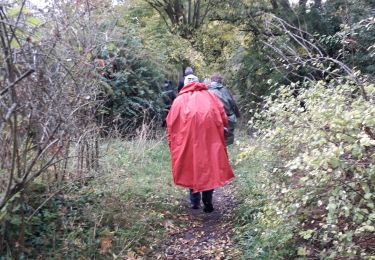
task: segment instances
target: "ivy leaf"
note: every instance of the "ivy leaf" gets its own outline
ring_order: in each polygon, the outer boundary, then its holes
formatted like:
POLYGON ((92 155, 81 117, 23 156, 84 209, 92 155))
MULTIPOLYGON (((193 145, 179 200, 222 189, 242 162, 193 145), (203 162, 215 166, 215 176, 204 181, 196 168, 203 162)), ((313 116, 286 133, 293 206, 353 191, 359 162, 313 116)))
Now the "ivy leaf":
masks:
POLYGON ((300 256, 307 256, 307 251, 305 247, 299 247, 297 251, 297 254, 300 256))
MULTIPOLYGON (((21 11, 21 7, 17 6, 19 7, 14 7, 9 9, 7 12, 8 17, 13 18, 17 17, 21 11)), ((22 10, 22 13, 25 14, 30 14, 30 10, 24 7, 22 10)))
POLYGON ((313 235, 315 231, 311 229, 304 231, 302 231, 299 233, 301 237, 305 239, 306 240, 310 239, 313 235))
POLYGON ((26 19, 26 24, 31 27, 36 27, 41 25, 42 23, 43 25, 43 20, 40 19, 35 17, 29 16, 26 19))

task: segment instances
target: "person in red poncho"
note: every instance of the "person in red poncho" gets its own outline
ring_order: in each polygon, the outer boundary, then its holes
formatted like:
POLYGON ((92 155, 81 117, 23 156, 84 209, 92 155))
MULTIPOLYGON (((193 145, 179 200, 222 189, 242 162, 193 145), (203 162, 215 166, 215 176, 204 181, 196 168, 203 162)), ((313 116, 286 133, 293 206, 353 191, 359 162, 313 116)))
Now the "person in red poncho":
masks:
POLYGON ((228 160, 227 152, 225 143, 224 130, 228 125, 228 120, 221 102, 216 96, 208 91, 207 85, 198 82, 198 78, 193 75, 188 75, 185 79, 185 84, 174 101, 169 112, 166 120, 168 132, 168 140, 172 162, 172 172, 174 183, 179 186, 190 188, 192 205, 194 209, 200 208, 200 201, 202 196, 205 212, 212 212, 214 209, 212 203, 213 189, 223 186, 232 179, 234 175, 228 160))

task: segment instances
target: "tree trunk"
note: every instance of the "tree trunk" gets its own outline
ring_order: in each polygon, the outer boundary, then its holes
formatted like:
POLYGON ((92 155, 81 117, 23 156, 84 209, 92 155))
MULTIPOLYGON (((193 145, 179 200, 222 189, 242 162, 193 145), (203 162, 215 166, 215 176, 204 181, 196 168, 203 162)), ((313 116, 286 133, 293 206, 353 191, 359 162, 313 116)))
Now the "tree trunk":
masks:
POLYGON ((306 8, 307 0, 299 0, 299 13, 302 15, 306 14, 306 8))
POLYGON ((273 10, 277 10, 278 9, 278 5, 277 0, 271 0, 271 2, 273 10))
POLYGON ((195 28, 198 28, 200 24, 200 10, 201 0, 197 0, 196 5, 196 13, 195 24, 195 28))
POLYGON ((322 0, 317 0, 313 1, 315 2, 315 8, 320 9, 322 8, 322 0))
POLYGON ((292 9, 290 5, 289 0, 280 0, 278 1, 280 5, 284 10, 285 11, 292 11, 292 9))
POLYGON ((191 20, 192 2, 191 1, 193 0, 188 0, 188 23, 190 26, 192 21, 191 20))

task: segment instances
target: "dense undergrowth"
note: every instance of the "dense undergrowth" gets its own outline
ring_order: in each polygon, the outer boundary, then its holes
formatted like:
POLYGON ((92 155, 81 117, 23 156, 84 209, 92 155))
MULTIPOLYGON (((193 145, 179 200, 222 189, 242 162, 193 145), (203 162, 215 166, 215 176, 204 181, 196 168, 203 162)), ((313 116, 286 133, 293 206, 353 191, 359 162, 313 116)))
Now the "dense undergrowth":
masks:
POLYGON ((239 159, 237 171, 242 202, 238 215, 239 229, 239 241, 243 244, 247 257, 259 259, 297 258, 306 259, 374 259, 375 253, 374 227, 375 223, 374 191, 375 169, 374 152, 375 142, 373 130, 375 125, 375 112, 372 98, 375 92, 374 86, 368 83, 358 92, 358 85, 347 83, 336 84, 332 83, 316 82, 309 89, 303 90, 297 98, 293 95, 294 87, 282 87, 278 93, 268 99, 263 110, 257 116, 258 121, 253 124, 260 134, 259 143, 244 143, 239 159))
POLYGON ((97 259, 122 258, 142 256, 157 249, 165 233, 164 220, 174 215, 180 211, 180 190, 173 187, 171 179, 169 154, 165 140, 148 140, 141 138, 132 141, 126 141, 114 139, 103 144, 101 148, 103 156, 101 163, 102 167, 95 177, 70 183, 56 191, 48 192, 43 184, 37 181, 32 184, 24 195, 16 197, 8 206, 8 212, 1 215, 2 223, 1 232, 4 236, 2 242, 3 247, 0 253, 5 259, 97 259))

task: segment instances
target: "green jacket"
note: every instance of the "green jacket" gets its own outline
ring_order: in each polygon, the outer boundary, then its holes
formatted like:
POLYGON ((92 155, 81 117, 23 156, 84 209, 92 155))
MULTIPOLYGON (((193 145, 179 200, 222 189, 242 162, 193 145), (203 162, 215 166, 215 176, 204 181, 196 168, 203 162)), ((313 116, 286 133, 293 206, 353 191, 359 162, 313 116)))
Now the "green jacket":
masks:
POLYGON ((225 111, 227 115, 230 122, 236 122, 238 117, 240 117, 239 109, 238 108, 230 92, 226 87, 221 84, 216 82, 212 82, 209 86, 209 91, 216 95, 221 101, 223 103, 225 111))

